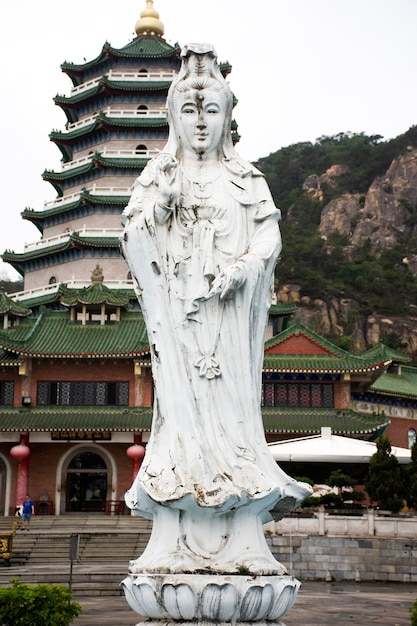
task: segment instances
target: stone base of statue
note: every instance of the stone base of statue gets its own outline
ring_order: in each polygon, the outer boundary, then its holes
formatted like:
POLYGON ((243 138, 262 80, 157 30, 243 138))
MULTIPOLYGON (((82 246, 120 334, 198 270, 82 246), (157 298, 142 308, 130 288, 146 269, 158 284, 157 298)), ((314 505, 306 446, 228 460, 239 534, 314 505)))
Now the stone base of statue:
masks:
POLYGON ((209 575, 202 574, 159 575, 129 575, 121 584, 130 607, 139 614, 152 620, 163 620, 164 624, 181 621, 185 622, 189 621, 225 623, 238 622, 275 623, 293 607, 300 584, 295 578, 288 576, 209 575))

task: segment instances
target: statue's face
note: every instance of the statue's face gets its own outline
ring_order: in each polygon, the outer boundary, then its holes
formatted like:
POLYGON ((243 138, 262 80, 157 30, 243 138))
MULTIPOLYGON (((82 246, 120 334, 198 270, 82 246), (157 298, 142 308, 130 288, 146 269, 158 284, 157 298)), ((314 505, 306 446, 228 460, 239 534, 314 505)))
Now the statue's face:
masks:
POLYGON ((197 154, 206 155, 217 151, 221 144, 225 118, 225 99, 222 93, 208 89, 201 89, 199 90, 190 90, 180 94, 178 99, 179 117, 179 126, 180 140, 184 150, 192 151, 197 154))

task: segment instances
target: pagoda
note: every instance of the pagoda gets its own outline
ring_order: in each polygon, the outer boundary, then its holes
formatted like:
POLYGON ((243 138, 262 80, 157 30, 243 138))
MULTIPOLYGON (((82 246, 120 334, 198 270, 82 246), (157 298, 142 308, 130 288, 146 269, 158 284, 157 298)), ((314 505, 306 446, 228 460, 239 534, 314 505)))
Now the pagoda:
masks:
MULTIPOLYGON (((133 183, 149 159, 164 147, 169 133, 165 105, 168 89, 179 66, 180 48, 178 44, 172 46, 163 38, 164 28, 152 1, 148 0, 147 5, 135 27, 137 37, 119 50, 106 42, 97 58, 83 64, 63 63, 61 67, 71 80, 72 86, 70 96, 57 95, 54 100, 63 111, 67 119, 65 131, 53 130, 49 136, 62 153, 62 171, 45 170, 42 177, 53 186, 57 193, 55 200, 46 203, 42 211, 26 209, 21 213, 23 218, 32 222, 41 233, 41 240, 26 245, 23 253, 5 252, 2 259, 11 264, 24 278, 24 291, 40 290, 49 285, 57 285, 64 282, 79 286, 88 283, 91 270, 99 260, 108 286, 131 286, 127 267, 120 253, 119 240, 122 231, 120 216, 131 195, 133 183)), ((221 68, 225 75, 232 69, 226 62, 221 68)), ((234 140, 239 139, 234 125, 234 140)), ((54 289, 49 287, 47 292, 52 293, 54 289)))
POLYGON ((147 7, 136 24, 136 38, 119 50, 106 42, 97 58, 81 65, 65 62, 61 67, 71 80, 72 86, 70 96, 56 95, 55 102, 63 111, 67 119, 65 131, 53 130, 49 136, 62 153, 62 171, 45 170, 42 177, 53 186, 57 193, 56 199, 46 203, 42 211, 27 209, 22 212, 22 217, 32 222, 41 232, 41 240, 26 245, 23 253, 6 252, 3 256, 24 278, 25 291, 77 280, 76 284, 88 283, 91 271, 98 259, 108 283, 126 284, 129 278, 127 268, 120 252, 118 240, 121 233, 120 215, 130 196, 133 183, 148 159, 164 146, 168 132, 165 104, 168 89, 179 65, 179 45, 171 46, 163 38, 164 26, 149 1, 147 7))

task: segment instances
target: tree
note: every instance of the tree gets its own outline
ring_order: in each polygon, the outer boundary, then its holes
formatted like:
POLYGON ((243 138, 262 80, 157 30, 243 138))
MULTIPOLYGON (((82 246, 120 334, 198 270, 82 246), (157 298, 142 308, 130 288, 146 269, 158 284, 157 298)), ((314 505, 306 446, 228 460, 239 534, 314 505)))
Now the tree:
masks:
POLYGON ((368 474, 365 484, 366 490, 372 501, 376 502, 381 509, 386 509, 397 513, 402 507, 406 493, 404 475, 396 457, 391 452, 391 446, 388 437, 381 436, 377 442, 377 451, 370 459, 368 474))
POLYGON ((417 509, 417 442, 412 445, 411 451, 411 459, 410 463, 406 465, 404 469, 405 477, 406 491, 406 495, 407 505, 411 508, 417 509))

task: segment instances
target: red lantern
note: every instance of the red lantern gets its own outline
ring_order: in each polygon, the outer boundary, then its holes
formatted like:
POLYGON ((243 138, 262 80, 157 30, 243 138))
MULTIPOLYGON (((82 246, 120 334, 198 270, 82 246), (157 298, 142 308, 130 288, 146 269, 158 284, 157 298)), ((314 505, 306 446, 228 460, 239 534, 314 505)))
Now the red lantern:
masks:
POLYGON ((145 449, 142 445, 136 444, 134 444, 127 449, 126 452, 127 455, 130 459, 138 461, 142 461, 144 457, 145 453, 145 449))
POLYGON ((16 458, 19 462, 24 459, 28 457, 30 454, 30 449, 27 445, 23 444, 19 444, 14 446, 13 446, 10 451, 10 455, 14 458, 16 458))

